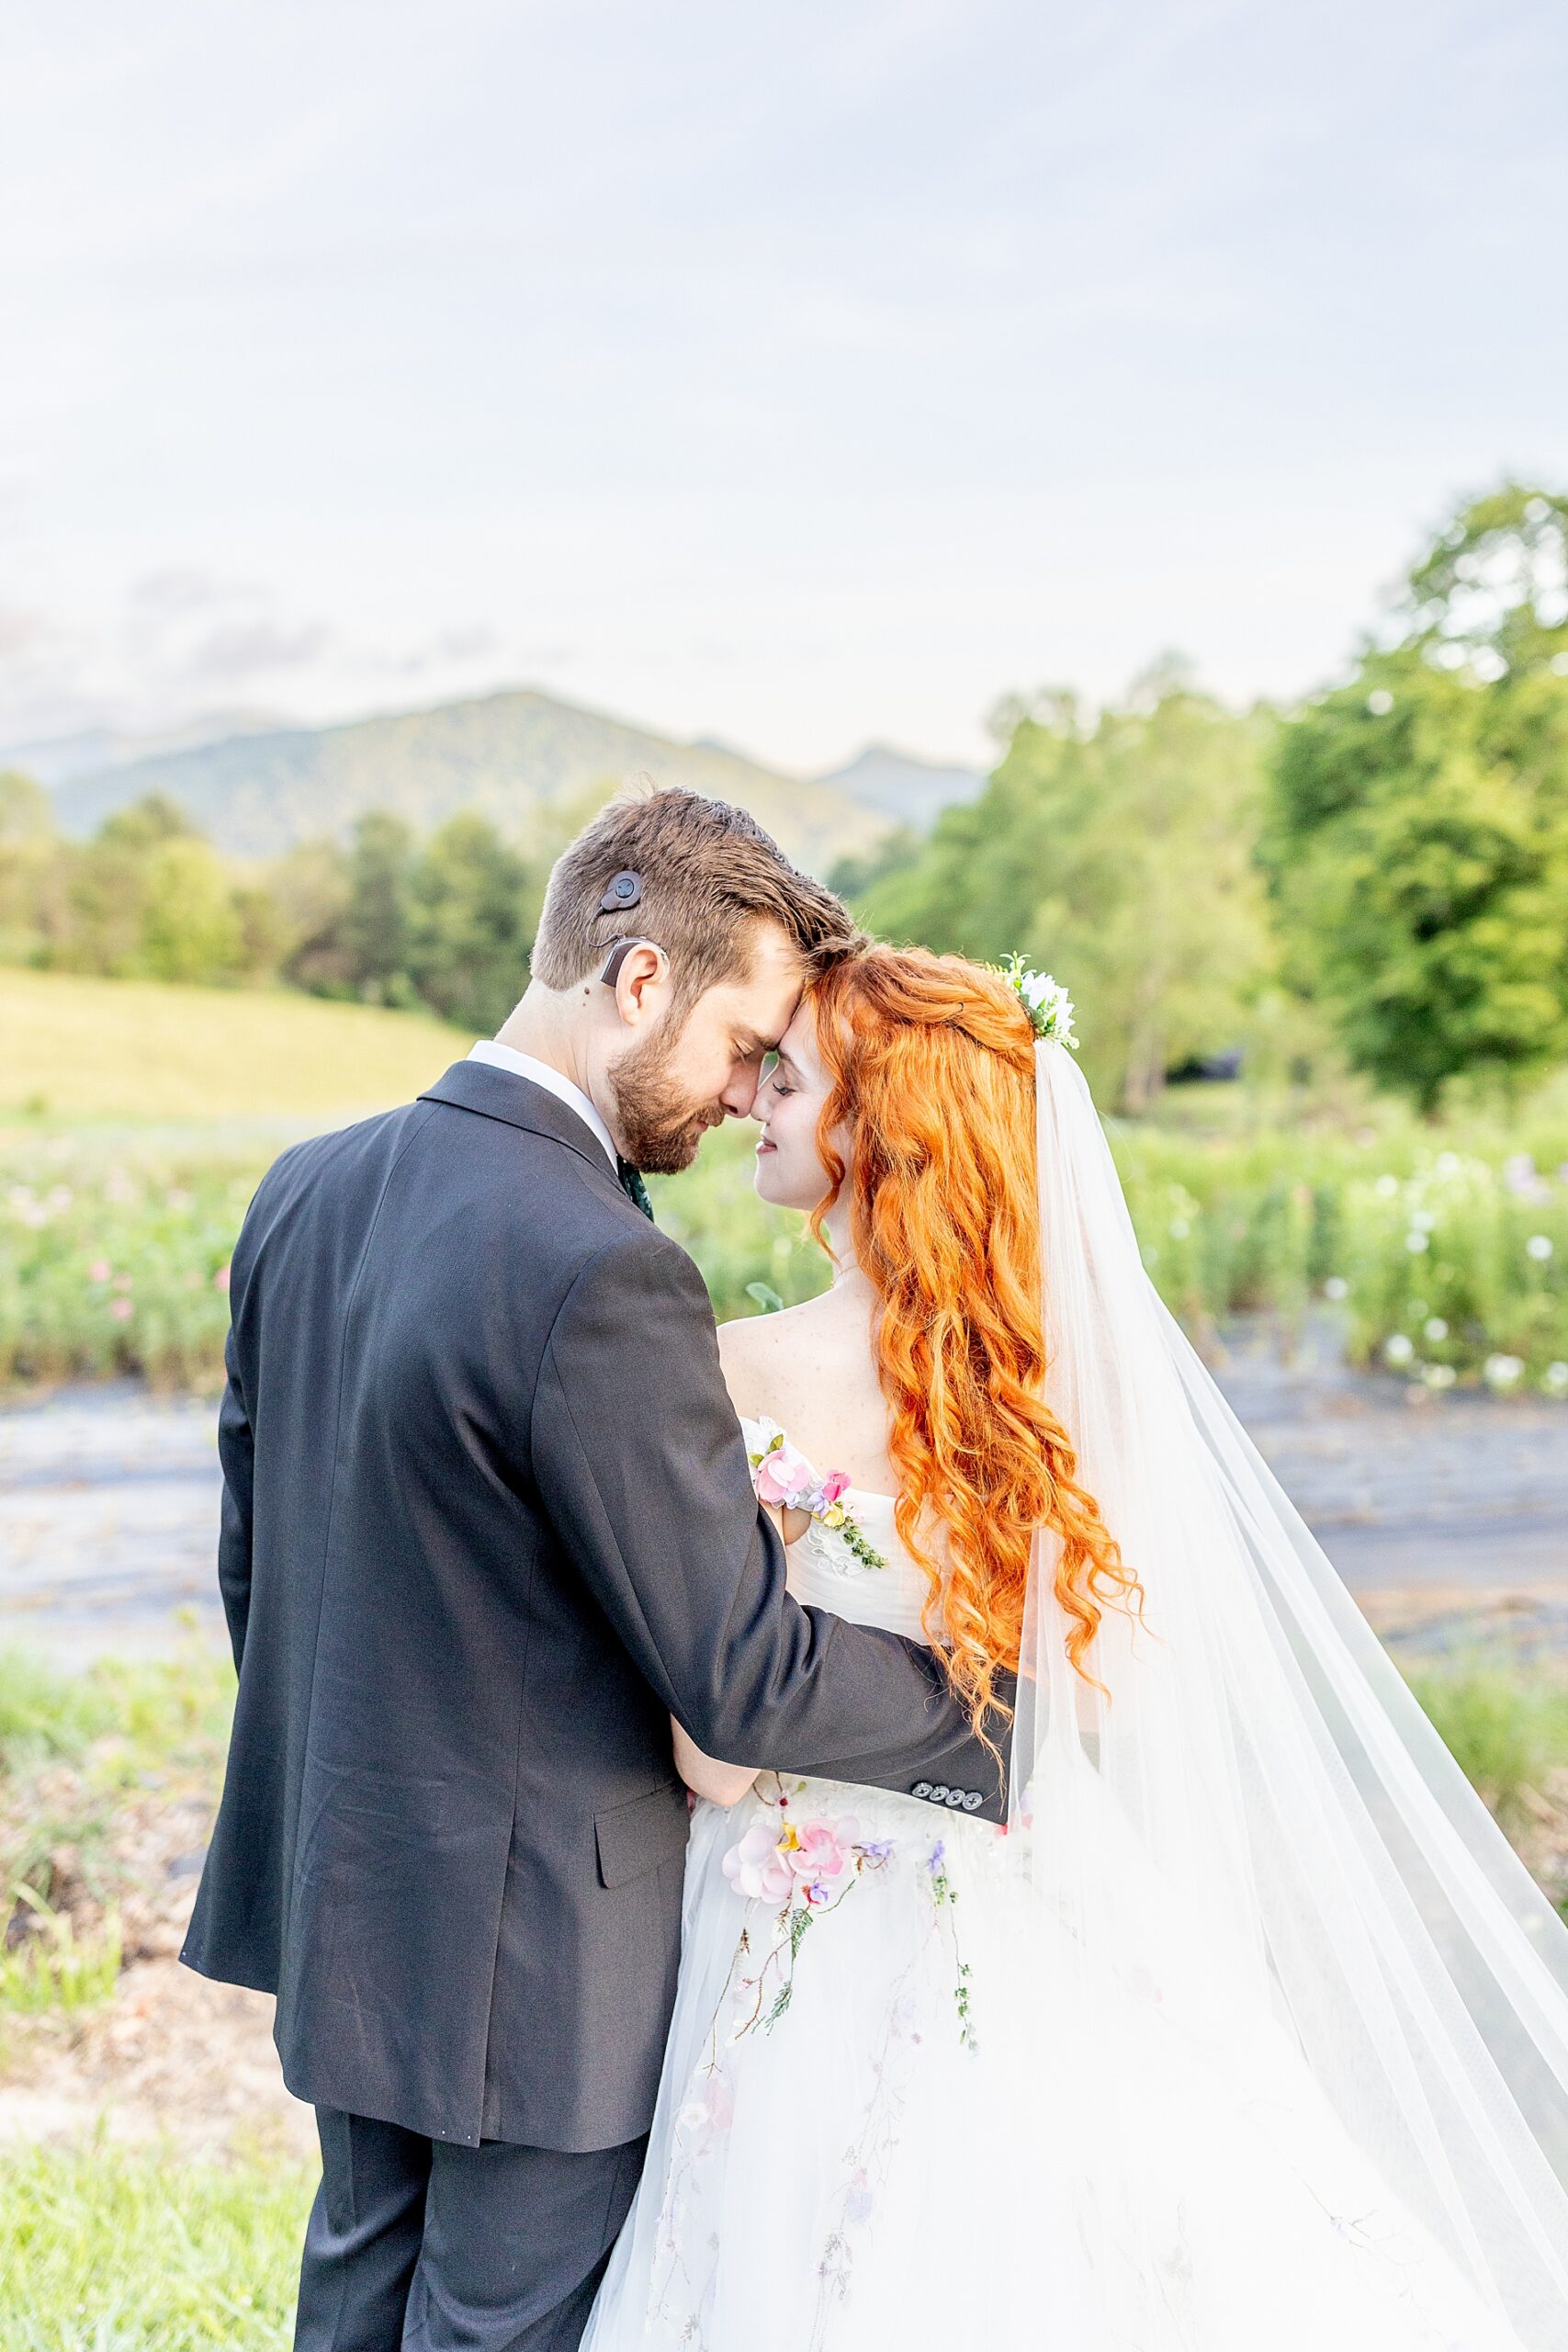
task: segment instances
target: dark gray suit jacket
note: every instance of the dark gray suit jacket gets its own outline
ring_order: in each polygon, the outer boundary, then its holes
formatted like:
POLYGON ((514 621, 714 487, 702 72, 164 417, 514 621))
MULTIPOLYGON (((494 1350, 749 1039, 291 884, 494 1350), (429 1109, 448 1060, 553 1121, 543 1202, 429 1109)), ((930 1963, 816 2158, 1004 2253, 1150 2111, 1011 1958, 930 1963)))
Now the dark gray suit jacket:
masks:
POLYGON ((277 1993, 276 2035, 288 2086, 301 2098, 470 2145, 486 2137, 571 2150, 626 2142, 649 2125, 676 1976, 687 1804, 671 1756, 671 1713, 710 1754, 908 1790, 919 1783, 984 1792, 984 1812, 1000 1817, 996 1770, 923 1649, 793 1603, 780 1543, 755 1502, 702 1280, 690 1259, 628 1202, 586 1125, 547 1092, 506 1071, 466 1061, 414 1104, 286 1152, 259 1187, 233 1258, 220 1576, 240 1680, 225 1791, 184 1958, 202 1973, 277 1993))

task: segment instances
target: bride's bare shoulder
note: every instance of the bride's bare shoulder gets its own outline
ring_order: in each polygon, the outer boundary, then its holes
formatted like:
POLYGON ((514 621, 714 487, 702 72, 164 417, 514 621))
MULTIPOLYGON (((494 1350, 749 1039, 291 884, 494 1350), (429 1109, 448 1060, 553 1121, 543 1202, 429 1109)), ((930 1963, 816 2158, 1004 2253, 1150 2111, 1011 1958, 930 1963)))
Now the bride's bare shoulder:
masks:
POLYGON ((822 1301, 815 1299, 791 1308, 740 1317, 717 1326, 721 1367, 737 1409, 744 1414, 773 1409, 782 1387, 787 1387, 789 1373, 820 1334, 822 1301))

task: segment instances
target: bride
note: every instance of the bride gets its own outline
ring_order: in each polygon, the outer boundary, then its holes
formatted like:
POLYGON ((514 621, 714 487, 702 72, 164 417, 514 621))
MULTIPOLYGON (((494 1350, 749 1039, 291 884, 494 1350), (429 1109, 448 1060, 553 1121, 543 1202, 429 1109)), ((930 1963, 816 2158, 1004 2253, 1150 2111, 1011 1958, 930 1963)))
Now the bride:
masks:
POLYGON ((592 2352, 661 2344, 753 2352, 1545 2352, 1568 2344, 1568 1934, 1502 1838, 1150 1287, 1093 1107, 1071 1056, 1070 1006, 1049 981, 877 947, 829 971, 798 1013, 759 1098, 758 1191, 816 1217, 836 1276, 824 1297, 724 1330, 725 1365, 764 1501, 779 1509, 800 1599, 932 1641, 977 1717, 999 1671, 1019 1668, 1007 1828, 976 1820, 940 1785, 905 1797, 704 1758, 676 1727, 679 1763, 695 1792, 679 1991, 645 2175, 583 2340, 592 2352))

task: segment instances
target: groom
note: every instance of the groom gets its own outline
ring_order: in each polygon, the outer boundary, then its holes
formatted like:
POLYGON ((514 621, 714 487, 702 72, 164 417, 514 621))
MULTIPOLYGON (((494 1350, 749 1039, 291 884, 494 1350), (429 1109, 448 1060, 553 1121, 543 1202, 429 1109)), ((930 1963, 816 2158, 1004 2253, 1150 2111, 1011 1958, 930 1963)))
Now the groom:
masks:
POLYGON ((669 789, 611 804, 554 869, 525 996, 494 1044, 478 1046, 413 1104, 286 1152, 260 1186, 233 1258, 219 1574, 240 1680, 227 1782, 184 1959, 200 1973, 277 1994, 276 2033, 289 2088, 317 2107, 324 2171, 304 2247, 297 2344, 310 2352, 564 2352, 575 2344, 641 2165, 674 1988, 688 1805, 670 1749, 672 1713, 706 1752, 906 1791, 936 1783, 998 1819, 997 1770, 923 1649, 794 1604, 779 1541, 756 1503, 698 1270, 651 1222, 638 1171, 685 1168, 706 1128, 750 1110, 761 1064, 816 967, 853 944, 845 912, 739 810, 669 789))

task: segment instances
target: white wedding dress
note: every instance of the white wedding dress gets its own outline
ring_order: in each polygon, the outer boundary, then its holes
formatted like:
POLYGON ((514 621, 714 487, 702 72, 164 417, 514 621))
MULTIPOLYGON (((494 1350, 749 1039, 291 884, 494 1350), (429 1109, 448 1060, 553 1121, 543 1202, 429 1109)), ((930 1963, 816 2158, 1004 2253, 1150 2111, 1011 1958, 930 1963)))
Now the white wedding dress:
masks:
MULTIPOLYGON (((1568 1938, 1153 1290, 1088 1087, 1060 1043, 1036 1046, 1036 1172, 1049 1399, 1147 1604, 1138 1618, 1108 1605, 1090 1645, 1091 1684, 1071 1668, 1058 1537, 1043 1525, 1031 1545, 1006 1832, 930 1800, 768 1776, 731 1812, 699 1804, 690 1849, 678 1996, 644 2178, 588 2327, 589 2352, 681 2344, 700 2352, 1564 2352, 1568 2345, 1568 1938)), ((849 1491, 878 1567, 818 1521, 790 1556, 799 1597, 855 1620, 917 1634, 926 1582, 897 1543, 892 1498, 849 1491)))
MULTIPOLYGON (((586 2352, 672 2344, 707 2352, 1517 2352, 1519 2340, 1390 2193, 1337 2124, 1290 2036, 1265 2018, 1231 2014, 1217 2032, 1145 1961, 1091 1983, 1032 1881, 1027 1823, 1003 1830, 942 1804, 834 1782, 765 1775, 733 1810, 697 1804, 688 1860, 679 1989, 645 2174, 584 2336, 586 2352)), ((892 1498, 851 1488, 847 1501, 886 1566, 863 1566, 840 1537, 816 1521, 791 1554, 791 1585, 802 1600, 919 1638, 926 1579, 897 1543, 892 1498)), ((1089 1830, 1112 1846, 1129 1831, 1108 1815, 1089 1830)))

